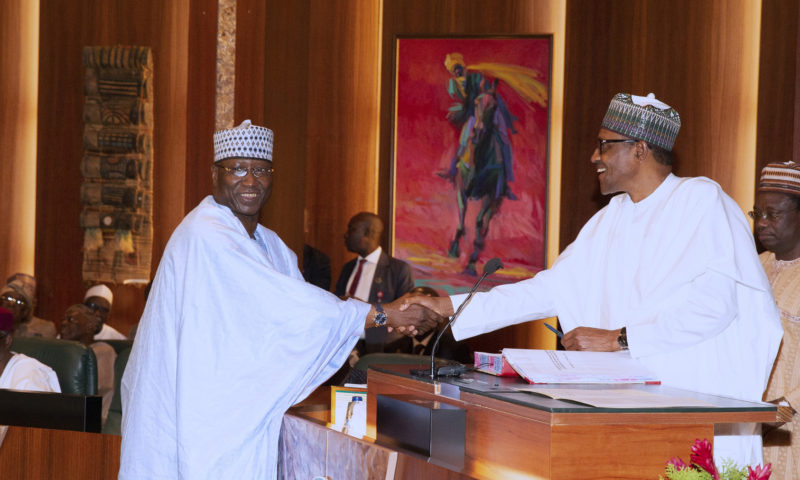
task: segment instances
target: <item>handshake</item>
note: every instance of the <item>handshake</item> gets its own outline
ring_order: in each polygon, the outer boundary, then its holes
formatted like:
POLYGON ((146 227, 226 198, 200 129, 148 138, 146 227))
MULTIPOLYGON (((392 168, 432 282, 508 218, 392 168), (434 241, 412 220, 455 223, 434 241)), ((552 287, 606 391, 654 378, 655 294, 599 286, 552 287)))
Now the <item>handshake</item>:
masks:
POLYGON ((436 329, 447 322, 449 316, 453 314, 452 304, 449 297, 434 297, 417 293, 409 293, 383 306, 387 317, 387 324, 389 331, 396 330, 408 336, 416 336, 436 329))

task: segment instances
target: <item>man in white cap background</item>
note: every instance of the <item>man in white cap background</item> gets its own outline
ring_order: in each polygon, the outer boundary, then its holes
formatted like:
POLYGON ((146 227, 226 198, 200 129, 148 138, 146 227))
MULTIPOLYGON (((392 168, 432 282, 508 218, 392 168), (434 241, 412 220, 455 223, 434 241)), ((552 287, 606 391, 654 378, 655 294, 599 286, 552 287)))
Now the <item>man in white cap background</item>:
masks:
POLYGON ((295 255, 274 232, 259 224, 259 212, 271 194, 273 183, 273 131, 244 121, 240 126, 214 133, 213 194, 202 201, 173 232, 157 270, 122 382, 122 448, 119 478, 230 478, 267 479, 276 478, 279 433, 284 412, 315 389, 343 364, 365 327, 387 325, 414 335, 419 327, 432 328, 436 323, 418 312, 399 312, 400 302, 375 306, 353 299, 343 300, 302 280, 295 255))
POLYGON ((102 320, 98 326, 98 330, 94 336, 94 340, 124 340, 128 338, 117 330, 107 324, 107 322, 113 303, 113 294, 109 287, 103 284, 99 284, 91 287, 85 293, 83 304, 90 308, 102 320))
MULTIPOLYGON (((598 176, 602 194, 619 193, 584 226, 575 241, 564 250, 552 267, 532 278, 476 294, 452 329, 457 340, 518 323, 557 315, 565 333, 561 344, 568 350, 616 351, 629 349, 630 355, 656 374, 664 385, 760 402, 781 337, 782 331, 768 281, 759 262, 749 225, 737 204, 714 182, 705 177, 683 178, 673 175, 671 151, 680 126, 679 113, 653 96, 616 95, 611 101, 590 160, 598 176)), ((761 438, 755 424, 722 425, 715 431, 714 450, 716 459, 728 458, 742 465, 761 462, 761 438)), ((466 296, 413 298, 448 317, 466 296)))
POLYGON ((779 405, 779 418, 786 423, 768 426, 764 436, 764 461, 772 464, 773 478, 795 478, 800 470, 800 416, 796 412, 800 407, 800 164, 789 162, 769 164, 763 168, 753 211, 749 212, 755 223, 755 232, 761 244, 766 250, 759 256, 773 290, 784 330, 784 337, 763 399, 779 405))

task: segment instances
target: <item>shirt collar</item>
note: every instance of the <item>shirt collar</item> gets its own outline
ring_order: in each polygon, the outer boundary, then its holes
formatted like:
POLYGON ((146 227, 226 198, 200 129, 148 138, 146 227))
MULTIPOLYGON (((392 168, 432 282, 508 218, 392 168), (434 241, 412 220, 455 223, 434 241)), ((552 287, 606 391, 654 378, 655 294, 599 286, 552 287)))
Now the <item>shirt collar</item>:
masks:
MULTIPOLYGON (((367 260, 368 263, 372 263, 377 264, 379 259, 382 252, 382 249, 379 245, 376 249, 365 257, 362 258, 366 260, 367 260)), ((362 257, 359 256, 359 261, 362 257)))

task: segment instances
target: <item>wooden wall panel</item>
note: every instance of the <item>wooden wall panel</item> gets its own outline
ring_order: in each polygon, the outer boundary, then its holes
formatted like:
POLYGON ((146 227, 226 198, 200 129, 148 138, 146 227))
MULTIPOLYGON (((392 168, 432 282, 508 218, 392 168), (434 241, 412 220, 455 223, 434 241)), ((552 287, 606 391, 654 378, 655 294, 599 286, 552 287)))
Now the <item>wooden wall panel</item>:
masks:
POLYGON ((628 0, 601 1, 572 0, 567 3, 564 153, 562 163, 561 248, 573 241, 581 226, 608 200, 601 197, 589 159, 600 123, 611 98, 616 92, 653 93, 678 110, 682 118, 682 127, 675 146, 676 162, 675 172, 682 176, 704 175, 716 180, 743 207, 751 203, 755 152, 756 88, 760 10, 757 2, 694 1, 682 0, 671 2, 628 0))
POLYGON ((234 118, 235 125, 247 118, 272 129, 275 134, 273 158, 275 172, 272 196, 260 214, 262 223, 277 232, 290 248, 299 254, 302 252, 303 236, 302 214, 305 195, 306 122, 308 105, 307 95, 308 73, 309 13, 310 5, 306 2, 292 2, 241 0, 237 4, 236 71, 234 118))
MULTIPOLYGON (((187 114, 184 120, 186 132, 185 143, 179 143, 176 148, 185 148, 185 154, 180 155, 176 151, 177 158, 185 158, 185 182, 184 199, 182 203, 184 213, 188 213, 206 196, 211 194, 211 182, 210 171, 213 160, 213 135, 215 122, 216 69, 217 0, 192 0, 189 11, 188 50, 188 69, 189 75, 184 110, 187 114)), ((174 227, 160 232, 158 244, 165 245, 174 227)))
POLYGON ((800 163, 800 121, 798 107, 800 100, 797 89, 800 40, 799 20, 800 12, 800 4, 794 0, 771 0, 762 2, 758 107, 758 119, 757 162, 754 186, 757 187, 760 171, 767 163, 793 160, 800 163))
MULTIPOLYGON (((83 70, 81 60, 82 46, 89 45, 135 44, 151 46, 154 58, 154 221, 153 272, 156 267, 168 237, 190 207, 185 204, 187 175, 187 125, 196 125, 187 121, 187 91, 189 59, 200 52, 190 49, 189 34, 190 6, 199 6, 196 15, 215 15, 215 2, 183 0, 171 2, 133 0, 65 2, 41 0, 41 30, 38 143, 36 276, 39 281, 39 315, 58 322, 66 307, 81 300, 85 289, 81 281, 81 251, 83 235, 78 222, 80 210, 79 190, 82 180, 79 170, 82 151, 83 70)), ((116 298, 109 323, 125 333, 138 319, 144 304, 141 288, 115 286, 113 290, 116 298)), ((203 64, 201 54, 199 62, 192 61, 194 79, 208 74, 214 79, 213 65, 203 64)), ((209 100, 198 95, 191 106, 203 105, 209 100)), ((194 41, 204 33, 194 31, 194 41)), ((205 33, 215 37, 216 22, 213 31, 205 33)))
POLYGON ((378 164, 380 61, 380 2, 367 2, 355 0, 338 0, 329 2, 312 2, 309 45, 308 122, 305 199, 309 229, 307 242, 331 255, 333 289, 343 264, 355 255, 346 251, 343 238, 349 219, 360 211, 378 212, 378 164))
POLYGON ((9 274, 17 272, 33 273, 34 262, 36 149, 37 102, 38 40, 38 6, 24 0, 7 0, 0 6, 0 126, 0 150, 3 156, 0 178, 3 193, 0 197, 0 211, 4 215, 5 232, 0 237, 0 281, 4 282, 9 274))

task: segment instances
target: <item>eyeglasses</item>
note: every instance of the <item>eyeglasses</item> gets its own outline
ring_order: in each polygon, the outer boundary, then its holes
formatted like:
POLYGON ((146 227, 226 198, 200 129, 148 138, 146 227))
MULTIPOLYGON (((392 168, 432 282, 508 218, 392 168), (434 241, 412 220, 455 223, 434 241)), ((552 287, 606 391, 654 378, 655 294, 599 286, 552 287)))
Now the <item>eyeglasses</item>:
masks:
POLYGON ((639 140, 627 139, 605 139, 597 138, 596 148, 601 155, 607 152, 607 148, 605 147, 607 144, 624 143, 637 143, 639 140))
POLYGON ((0 301, 2 301, 10 304, 14 304, 18 306, 23 306, 28 304, 25 300, 18 299, 13 297, 9 295, 3 295, 1 296, 0 297, 0 301))
POLYGON ((755 209, 747 213, 748 216, 756 222, 763 219, 769 222, 774 222, 779 220, 787 212, 773 211, 767 211, 763 212, 757 209, 755 209))
POLYGON ((219 168, 223 168, 228 174, 231 174, 237 177, 242 178, 246 176, 248 172, 251 172, 254 177, 258 178, 266 176, 271 176, 274 172, 274 168, 254 167, 249 168, 245 167, 227 167, 220 165, 215 165, 219 168))
POLYGON ((109 312, 109 308, 104 307, 100 305, 91 302, 84 304, 88 307, 93 311, 96 312, 100 312, 106 314, 109 312))

